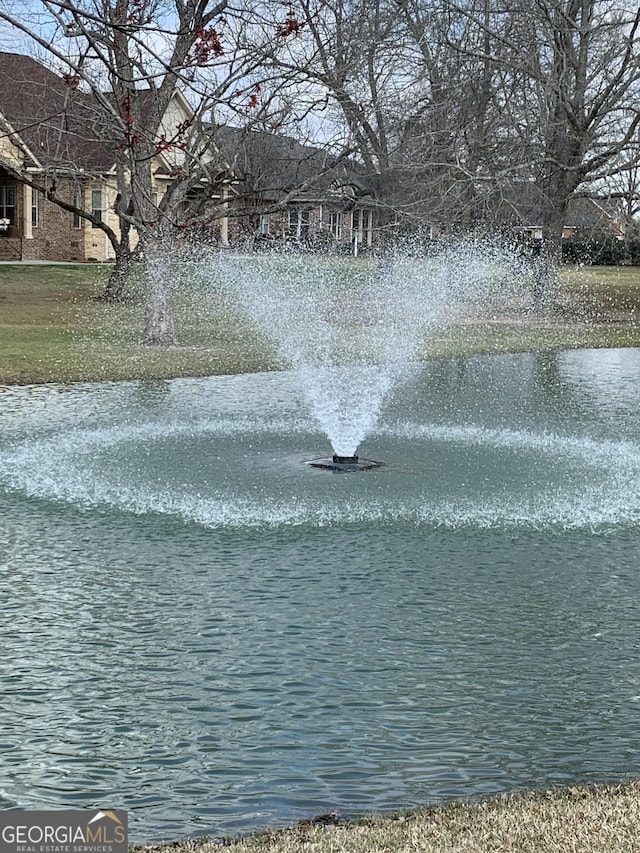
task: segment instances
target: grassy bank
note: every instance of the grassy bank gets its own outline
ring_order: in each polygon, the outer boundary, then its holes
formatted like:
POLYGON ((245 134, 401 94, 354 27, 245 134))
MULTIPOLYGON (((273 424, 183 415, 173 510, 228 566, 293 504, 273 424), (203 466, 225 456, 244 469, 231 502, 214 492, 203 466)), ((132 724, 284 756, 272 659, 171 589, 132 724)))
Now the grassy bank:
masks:
MULTIPOLYGON (((142 340, 143 309, 134 287, 126 304, 106 304, 98 299, 109 270, 101 266, 25 265, 0 265, 0 383, 9 384, 56 381, 110 380, 235 373, 265 369, 277 366, 272 351, 222 297, 206 298, 192 289, 178 288, 175 302, 179 346, 163 350, 143 346, 142 340)), ((591 268, 564 271, 558 301, 560 309, 548 317, 491 318, 433 334, 425 342, 425 356, 430 357, 491 352, 546 350, 581 347, 640 346, 640 268, 591 268)))
MULTIPOLYGON (((574 787, 560 791, 505 795, 475 803, 458 803, 386 817, 376 817, 336 824, 329 816, 303 823, 293 828, 256 834, 244 839, 224 841, 224 848, 233 853, 299 853, 383 853, 509 853, 636 853, 640 848, 640 783, 629 782, 618 786, 602 786, 590 789, 574 787)), ((166 846, 150 845, 137 850, 154 853, 213 853, 221 849, 221 841, 200 840, 166 846)))
POLYGON ((164 349, 143 346, 142 334, 144 317, 142 303, 134 287, 125 303, 105 303, 99 299, 109 272, 108 268, 99 266, 33 265, 0 265, 0 384, 15 384, 155 378, 235 373, 264 369, 273 366, 268 348, 244 327, 238 317, 232 316, 227 305, 219 305, 219 311, 207 312, 189 296, 176 295, 176 319, 180 346, 164 349))

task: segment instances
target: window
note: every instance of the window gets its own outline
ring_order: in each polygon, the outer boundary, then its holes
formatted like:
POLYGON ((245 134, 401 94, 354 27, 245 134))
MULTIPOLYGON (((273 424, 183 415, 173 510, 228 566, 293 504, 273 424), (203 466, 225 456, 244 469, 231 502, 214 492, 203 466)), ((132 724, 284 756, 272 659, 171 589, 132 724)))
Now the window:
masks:
POLYGON ((336 240, 340 240, 342 228, 342 214, 339 212, 330 212, 330 231, 332 235, 336 240))
POLYGON ((39 195, 38 190, 32 187, 31 190, 31 223, 32 227, 38 227, 39 223, 39 195))
POLYGON ((15 225, 15 213, 16 195, 15 184, 11 185, 0 185, 0 219, 8 220, 9 225, 15 225))
POLYGON ((289 213, 289 230, 292 236, 299 238, 304 238, 308 236, 310 224, 310 210, 291 210, 289 213))
POLYGON ((372 211, 368 210, 354 210, 352 213, 352 240, 357 239, 358 243, 362 243, 369 245, 371 241, 372 217, 372 211))
POLYGON ((91 224, 94 229, 99 226, 95 223, 102 222, 102 189, 98 188, 94 188, 91 192, 91 212, 95 222, 91 224))
POLYGON ((258 230, 259 235, 264 236, 269 236, 270 232, 271 216, 268 214, 264 214, 260 216, 258 230))
MULTIPOLYGON (((75 187, 74 191, 73 206, 81 210, 83 206, 83 195, 81 187, 75 187)), ((81 224, 82 224, 80 215, 77 213, 73 213, 73 228, 77 229, 81 228, 81 224)))

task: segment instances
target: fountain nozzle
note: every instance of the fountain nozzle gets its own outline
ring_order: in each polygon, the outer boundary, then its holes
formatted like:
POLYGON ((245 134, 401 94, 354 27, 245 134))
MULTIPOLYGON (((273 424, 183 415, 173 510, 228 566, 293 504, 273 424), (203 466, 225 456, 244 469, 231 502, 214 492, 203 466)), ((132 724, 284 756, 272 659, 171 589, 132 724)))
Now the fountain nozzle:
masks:
POLYGON ((335 453, 332 458, 333 463, 340 464, 358 464, 359 459, 357 455, 351 456, 342 456, 335 453))
POLYGON ((360 458, 356 455, 350 456, 343 456, 336 453, 331 457, 310 460, 305 463, 310 466, 338 472, 343 472, 362 471, 381 467, 385 464, 383 462, 360 458))

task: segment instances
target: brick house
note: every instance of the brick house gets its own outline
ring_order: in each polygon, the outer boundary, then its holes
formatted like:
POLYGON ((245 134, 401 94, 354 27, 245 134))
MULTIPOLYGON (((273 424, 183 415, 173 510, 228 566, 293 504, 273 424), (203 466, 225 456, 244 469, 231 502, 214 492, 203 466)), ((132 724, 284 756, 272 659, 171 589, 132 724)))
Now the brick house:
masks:
MULTIPOLYGON (((110 241, 102 230, 78 215, 47 200, 44 193, 32 187, 28 182, 44 187, 55 185, 56 196, 71 206, 89 211, 119 234, 119 220, 113 209, 117 193, 114 156, 108 144, 102 141, 104 131, 97 120, 92 96, 77 89, 77 82, 65 75, 60 76, 28 56, 0 51, 0 260, 110 261, 115 256, 110 241)), ((173 164, 159 154, 154 163, 154 190, 159 200, 164 193, 168 175, 173 164)), ((176 95, 165 119, 178 125, 191 111, 181 95, 176 95)))
POLYGON ((375 243, 375 227, 376 215, 369 191, 353 163, 343 158, 336 158, 325 150, 302 144, 289 136, 248 128, 234 128, 226 126, 212 129, 212 144, 224 163, 229 175, 226 209, 228 214, 218 227, 230 244, 241 244, 264 248, 283 246, 309 246, 330 250, 356 252, 371 249, 375 243))
MULTIPOLYGON (((95 114, 93 97, 82 91, 69 75, 58 75, 29 56, 0 51, 0 260, 89 261, 111 261, 115 256, 107 234, 86 219, 49 201, 43 192, 31 186, 50 187, 54 182, 57 197, 71 206, 87 210, 119 234, 119 221, 114 211, 117 189, 114 157, 95 114)), ((212 136, 212 157, 219 158, 223 175, 221 193, 211 193, 211 208, 217 210, 210 226, 221 244, 314 244, 324 248, 339 247, 356 252, 371 247, 374 239, 374 210, 362 201, 363 193, 352 166, 331 159, 324 151, 299 144, 290 137, 247 129, 219 128, 212 136)), ((161 201, 176 157, 185 156, 180 151, 158 154, 153 168, 156 200, 161 201)), ((173 129, 194 115, 185 99, 177 92, 165 116, 168 139, 173 129)))
MULTIPOLYGON (((56 196, 67 205, 89 211, 118 234, 120 224, 114 209, 117 193, 115 159, 97 115, 93 96, 81 90, 77 80, 51 70, 29 56, 0 51, 0 260, 87 261, 111 261, 115 251, 103 230, 77 214, 49 201, 41 189, 55 185, 56 196)), ((206 227, 222 245, 263 246, 275 245, 312 246, 358 253, 372 248, 375 240, 375 209, 354 163, 300 143, 288 136, 246 128, 217 127, 211 134, 211 158, 220 164, 218 188, 203 185, 201 192, 209 193, 211 221, 206 227)), ((153 170, 156 201, 161 201, 170 175, 177 165, 184 165, 184 153, 178 150, 157 154, 153 170)), ((164 119, 168 139, 193 113, 186 99, 176 92, 164 119)))

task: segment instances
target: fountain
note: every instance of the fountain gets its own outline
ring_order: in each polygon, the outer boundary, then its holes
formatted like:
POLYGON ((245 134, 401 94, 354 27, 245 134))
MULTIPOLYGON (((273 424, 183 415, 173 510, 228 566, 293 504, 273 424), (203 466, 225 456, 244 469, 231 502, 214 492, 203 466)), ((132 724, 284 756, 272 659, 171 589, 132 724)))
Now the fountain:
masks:
POLYGON ((310 262, 309 257, 262 256, 250 264, 244 259, 228 265, 224 275, 233 281, 229 289, 239 298, 238 306, 275 346, 282 366, 293 371, 314 418, 329 438, 333 451, 331 456, 307 462, 311 466, 339 472, 363 471, 381 467, 380 462, 358 458, 357 448, 376 425, 383 404, 395 387, 408 375, 422 355, 427 333, 482 315, 497 298, 504 302, 513 296, 514 286, 523 279, 514 274, 515 261, 513 252, 497 244, 458 241, 454 244, 435 244, 430 253, 398 255, 394 262, 352 264, 339 259, 310 262))
POLYGON ((345 816, 527 787, 602 781, 636 773, 640 667, 637 649, 638 552, 640 548, 640 351, 574 351, 428 360, 417 367, 425 336, 451 322, 476 324, 513 296, 505 253, 469 246, 459 253, 401 258, 382 276, 367 262, 350 265, 348 281, 337 272, 343 262, 310 258, 206 258, 183 268, 202 321, 216 310, 244 311, 269 338, 287 370, 175 380, 0 388, 0 730, 0 808, 120 807, 129 811, 130 841, 232 835, 336 810, 345 816), (385 460, 360 476, 332 476, 312 464, 318 460, 345 467, 385 460))

